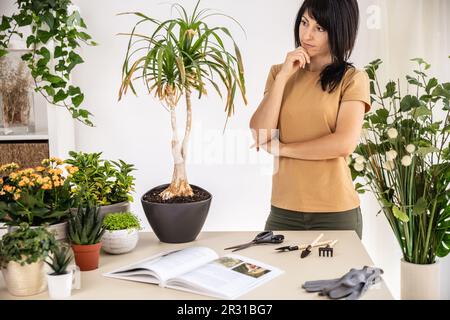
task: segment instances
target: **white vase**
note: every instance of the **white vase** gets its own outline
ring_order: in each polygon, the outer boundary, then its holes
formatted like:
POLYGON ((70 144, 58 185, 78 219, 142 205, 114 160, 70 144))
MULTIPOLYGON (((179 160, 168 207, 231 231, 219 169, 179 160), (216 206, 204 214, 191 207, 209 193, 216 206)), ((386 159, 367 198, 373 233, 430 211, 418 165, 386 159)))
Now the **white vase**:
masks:
POLYGON ((120 254, 124 253, 129 252, 135 248, 137 244, 138 240, 138 229, 132 229, 128 230, 126 229, 124 230, 116 230, 112 231, 106 230, 102 237, 102 249, 106 252, 112 254, 120 254))
POLYGON ((401 300, 435 300, 440 299, 440 264, 437 260, 434 264, 416 264, 407 262, 401 259, 401 300))
POLYGON ((2 270, 7 289, 12 295, 19 296, 28 296, 37 294, 45 290, 46 287, 44 262, 40 261, 22 266, 18 262, 11 261, 7 263, 7 267, 2 270))
POLYGON ((59 275, 54 275, 47 272, 47 280, 49 295, 51 299, 68 299, 71 295, 72 289, 80 289, 81 279, 80 269, 75 265, 73 265, 68 268, 67 273, 59 275))

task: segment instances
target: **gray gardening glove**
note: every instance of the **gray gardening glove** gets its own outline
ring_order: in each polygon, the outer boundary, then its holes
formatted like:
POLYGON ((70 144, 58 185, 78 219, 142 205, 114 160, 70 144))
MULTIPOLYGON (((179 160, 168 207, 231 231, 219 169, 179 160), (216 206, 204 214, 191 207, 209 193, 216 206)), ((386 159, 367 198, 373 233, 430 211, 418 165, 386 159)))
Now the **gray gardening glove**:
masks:
MULTIPOLYGON (((361 271, 357 269, 352 268, 350 271, 340 278, 327 280, 309 281, 305 282, 302 287, 309 292, 320 292, 328 288, 330 289, 339 285, 343 282, 347 283, 351 286, 356 285, 361 279, 353 279, 360 277, 361 271)), ((369 267, 365 267, 361 270, 366 270, 369 267)))
POLYGON ((321 292, 320 295, 326 295, 332 299, 341 299, 345 298, 348 300, 353 300, 358 299, 361 295, 365 293, 370 286, 380 281, 381 279, 382 270, 378 268, 368 268, 366 273, 361 272, 359 276, 352 279, 355 280, 358 278, 361 281, 358 283, 342 282, 340 285, 333 288, 328 288, 321 292))
POLYGON ((304 289, 309 292, 320 292, 319 295, 326 295, 332 299, 340 299, 344 298, 351 299, 357 299, 373 284, 381 280, 382 269, 365 266, 362 270, 352 269, 346 274, 343 277, 336 279, 313 281, 306 282, 303 286, 304 289))

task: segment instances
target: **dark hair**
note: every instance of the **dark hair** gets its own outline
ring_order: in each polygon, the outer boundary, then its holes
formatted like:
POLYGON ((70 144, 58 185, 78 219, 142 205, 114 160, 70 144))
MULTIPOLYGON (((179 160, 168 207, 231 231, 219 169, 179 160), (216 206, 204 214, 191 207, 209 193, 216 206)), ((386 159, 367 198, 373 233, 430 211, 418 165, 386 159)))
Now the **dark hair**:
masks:
POLYGON ((301 45, 299 31, 300 24, 305 11, 318 22, 319 25, 327 31, 329 45, 332 57, 332 63, 325 67, 320 76, 320 82, 324 91, 328 89, 330 93, 338 86, 348 68, 353 67, 353 64, 348 62, 355 43, 359 22, 359 10, 357 0, 305 0, 299 10, 296 19, 294 32, 296 48, 301 45))

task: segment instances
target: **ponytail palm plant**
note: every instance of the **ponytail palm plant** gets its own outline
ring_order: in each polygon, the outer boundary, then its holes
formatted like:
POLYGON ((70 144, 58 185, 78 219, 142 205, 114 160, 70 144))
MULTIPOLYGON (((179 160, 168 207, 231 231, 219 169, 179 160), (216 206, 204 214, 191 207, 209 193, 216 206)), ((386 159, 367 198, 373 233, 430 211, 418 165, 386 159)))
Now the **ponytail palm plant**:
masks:
POLYGON ((171 184, 159 194, 164 201, 174 197, 193 196, 193 191, 188 182, 185 166, 188 143, 192 124, 192 111, 191 96, 194 91, 198 92, 198 99, 207 94, 206 85, 210 84, 222 99, 221 86, 226 88, 225 111, 228 119, 234 113, 236 90, 240 92, 245 104, 247 104, 244 76, 244 70, 240 51, 228 29, 224 27, 210 27, 203 21, 212 16, 224 16, 236 21, 232 18, 223 14, 213 12, 209 9, 199 10, 199 0, 191 15, 179 4, 171 5, 179 13, 177 18, 161 21, 147 16, 139 12, 128 12, 121 15, 134 15, 140 19, 129 34, 123 34, 129 36, 128 48, 122 70, 122 81, 119 93, 119 100, 126 94, 129 87, 135 95, 136 92, 133 81, 142 80, 147 91, 154 94, 170 111, 172 132, 172 154, 174 162, 174 169, 171 184), (183 141, 178 138, 177 126, 176 107, 183 96, 185 100, 187 114, 183 141), (151 23, 155 28, 152 34, 146 35, 138 33, 136 29, 140 24, 151 23), (234 45, 234 54, 228 52, 224 40, 228 41, 234 45))

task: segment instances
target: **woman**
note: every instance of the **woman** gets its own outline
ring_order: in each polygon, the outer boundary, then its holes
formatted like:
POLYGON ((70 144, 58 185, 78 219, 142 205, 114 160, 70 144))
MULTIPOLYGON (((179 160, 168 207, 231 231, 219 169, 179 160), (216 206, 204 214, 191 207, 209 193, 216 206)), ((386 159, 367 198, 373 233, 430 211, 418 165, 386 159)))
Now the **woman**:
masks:
POLYGON ((305 0, 298 12, 294 30, 296 49, 288 53, 283 64, 272 66, 266 84, 263 99, 251 120, 250 125, 256 141, 257 151, 260 147, 276 157, 277 164, 273 179, 272 187, 271 210, 265 226, 265 230, 354 230, 362 239, 362 220, 359 197, 353 186, 351 175, 345 159, 355 150, 359 140, 365 113, 370 110, 370 97, 369 80, 365 71, 356 69, 348 60, 353 49, 357 33, 359 20, 359 8, 356 0, 305 0))

